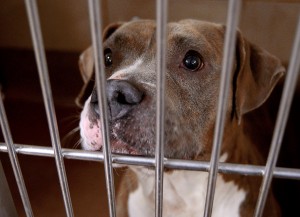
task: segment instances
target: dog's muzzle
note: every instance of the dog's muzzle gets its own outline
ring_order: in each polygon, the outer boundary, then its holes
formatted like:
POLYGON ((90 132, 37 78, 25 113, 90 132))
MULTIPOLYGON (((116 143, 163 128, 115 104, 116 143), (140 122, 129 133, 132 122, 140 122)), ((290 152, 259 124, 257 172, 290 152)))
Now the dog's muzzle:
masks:
MULTIPOLYGON (((112 145, 112 150, 114 153, 133 154, 140 154, 134 146, 136 143, 136 138, 131 138, 134 134, 130 133, 132 129, 131 127, 136 126, 136 119, 141 117, 136 117, 136 115, 138 108, 142 103, 145 95, 139 88, 132 83, 126 80, 115 80, 111 79, 107 81, 106 95, 108 106, 108 116, 110 137, 112 145)), ((86 102, 83 110, 81 114, 80 127, 80 132, 82 140, 82 145, 85 150, 102 150, 102 129, 100 121, 101 117, 99 107, 97 92, 95 87, 90 97, 86 102)))

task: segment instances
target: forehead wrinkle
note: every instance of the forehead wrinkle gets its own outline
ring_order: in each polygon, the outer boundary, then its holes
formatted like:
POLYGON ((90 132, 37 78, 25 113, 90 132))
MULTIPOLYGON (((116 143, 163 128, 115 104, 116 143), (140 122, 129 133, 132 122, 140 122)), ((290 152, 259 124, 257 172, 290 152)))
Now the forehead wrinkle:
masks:
POLYGON ((152 20, 145 21, 141 21, 137 20, 139 21, 135 21, 127 23, 121 26, 115 33, 115 37, 114 42, 119 42, 123 43, 125 42, 131 44, 133 43, 129 43, 131 41, 139 44, 143 44, 143 46, 146 46, 146 44, 150 43, 152 34, 155 33, 155 22, 151 21, 152 20))
POLYGON ((125 46, 123 45, 125 44, 132 44, 134 40, 134 39, 131 35, 127 34, 119 33, 117 31, 113 38, 113 43, 119 47, 125 46))
POLYGON ((121 31, 116 34, 115 34, 110 44, 117 49, 119 49, 119 51, 128 52, 137 57, 137 58, 142 55, 146 52, 151 53, 152 49, 153 41, 153 33, 152 35, 140 34, 134 34, 128 31, 121 31))
POLYGON ((147 47, 149 50, 155 46, 156 44, 156 27, 151 35, 149 41, 148 39, 148 43, 147 47))
POLYGON ((170 40, 170 44, 174 46, 187 47, 199 47, 206 43, 203 43, 201 39, 200 41, 200 35, 199 37, 195 37, 191 35, 186 36, 188 35, 176 34, 178 35, 171 36, 170 40))

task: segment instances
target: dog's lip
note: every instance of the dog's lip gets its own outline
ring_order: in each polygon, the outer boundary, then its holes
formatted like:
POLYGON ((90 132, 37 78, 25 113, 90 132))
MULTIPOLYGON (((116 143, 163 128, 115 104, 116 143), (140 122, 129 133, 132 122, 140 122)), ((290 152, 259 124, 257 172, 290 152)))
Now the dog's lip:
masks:
MULTIPOLYGON (((122 142, 124 141, 118 139, 112 138, 110 141, 111 147, 110 147, 112 155, 113 154, 129 155, 140 156, 144 156, 143 154, 136 149, 125 142, 122 142)), ((102 148, 98 151, 103 151, 103 146, 100 147, 102 148)))

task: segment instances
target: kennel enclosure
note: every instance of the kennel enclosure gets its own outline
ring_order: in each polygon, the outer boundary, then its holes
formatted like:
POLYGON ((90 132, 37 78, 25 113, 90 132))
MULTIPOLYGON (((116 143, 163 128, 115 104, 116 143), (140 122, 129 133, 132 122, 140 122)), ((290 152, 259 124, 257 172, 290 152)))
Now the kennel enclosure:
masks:
MULTIPOLYGON (((291 179, 300 180, 300 169, 276 167, 277 160, 293 96, 296 87, 300 61, 300 21, 298 25, 282 97, 267 163, 265 166, 243 165, 239 164, 219 163, 220 150, 223 133, 225 115, 223 111, 229 87, 229 82, 227 74, 231 72, 234 53, 235 34, 243 1, 229 0, 228 5, 227 26, 224 51, 223 67, 220 92, 218 112, 215 130, 215 136, 212 154, 210 162, 205 162, 169 159, 164 159, 163 144, 164 138, 162 133, 164 128, 164 87, 165 49, 165 28, 167 20, 168 8, 167 1, 157 1, 156 15, 158 28, 157 69, 158 74, 157 111, 157 149, 156 158, 134 157, 111 154, 107 119, 103 118, 102 127, 104 131, 103 137, 105 146, 103 153, 63 148, 58 131, 57 121, 50 82, 41 28, 36 1, 32 0, 26 0, 27 15, 29 20, 33 44, 47 117, 52 147, 45 147, 26 144, 15 144, 10 129, 2 99, 0 99, 0 107, 1 127, 4 139, 3 143, 0 143, 0 151, 8 154, 22 200, 26 216, 34 216, 18 158, 18 155, 28 155, 54 158, 64 203, 66 216, 74 216, 74 212, 65 169, 64 159, 71 159, 104 162, 108 203, 110 216, 115 217, 115 207, 114 178, 112 168, 112 163, 147 166, 154 167, 156 171, 156 217, 162 216, 163 168, 187 170, 204 171, 209 173, 205 211, 204 216, 210 216, 212 211, 215 185, 217 173, 239 174, 263 177, 260 195, 258 199, 255 216, 261 216, 268 191, 273 178, 291 179)), ((88 0, 92 40, 95 51, 102 51, 101 34, 101 19, 101 13, 99 1, 88 0)), ((102 117, 106 117, 105 76, 99 72, 103 71, 103 52, 96 52, 96 77, 98 96, 102 106, 102 117)), ((4 183, 0 192, 10 192, 4 183)), ((12 205, 5 205, 7 209, 13 210, 12 205)))

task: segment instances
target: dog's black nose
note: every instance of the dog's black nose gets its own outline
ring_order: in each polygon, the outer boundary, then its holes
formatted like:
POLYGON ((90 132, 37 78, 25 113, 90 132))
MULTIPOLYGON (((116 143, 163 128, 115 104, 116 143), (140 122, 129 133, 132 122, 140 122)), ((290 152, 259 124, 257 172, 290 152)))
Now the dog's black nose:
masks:
POLYGON ((143 92, 142 92, 136 87, 132 84, 127 81, 123 80, 109 80, 107 84, 107 96, 112 120, 118 119, 124 117, 133 107, 141 102, 143 97, 143 92))
MULTIPOLYGON (((109 80, 107 83, 107 97, 110 115, 112 120, 120 119, 121 118, 128 114, 128 113, 133 107, 141 102, 143 98, 143 92, 141 91, 136 87, 132 84, 127 81, 123 80, 109 80)), ((91 103, 95 105, 95 111, 99 114, 98 102, 96 90, 95 88, 94 90, 91 97, 91 103)))

